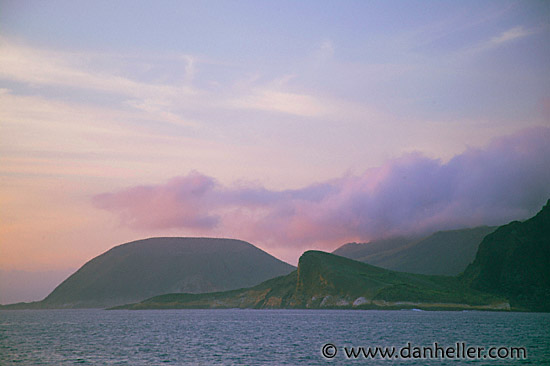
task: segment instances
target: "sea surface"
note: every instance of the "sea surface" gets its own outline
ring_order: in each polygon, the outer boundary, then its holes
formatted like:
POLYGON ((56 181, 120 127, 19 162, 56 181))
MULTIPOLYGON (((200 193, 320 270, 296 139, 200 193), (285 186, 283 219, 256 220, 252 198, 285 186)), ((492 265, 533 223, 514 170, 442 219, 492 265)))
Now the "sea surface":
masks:
POLYGON ((109 365, 338 365, 358 364, 379 365, 491 365, 496 364, 513 365, 524 364, 541 365, 550 364, 550 314, 531 313, 388 311, 335 310, 147 310, 139 311, 73 310, 34 310, 0 311, 0 365, 69 365, 76 364, 109 365), (461 358, 455 355, 453 359, 442 357, 440 350, 437 359, 413 358, 414 347, 435 347, 435 342, 440 347, 463 347, 496 347, 493 352, 510 353, 510 347, 525 347, 526 358, 489 359, 485 358, 461 358), (379 353, 375 359, 365 359, 359 347, 395 347, 399 353, 388 359, 381 358, 379 353), (359 352, 358 358, 346 354, 352 347, 359 352))

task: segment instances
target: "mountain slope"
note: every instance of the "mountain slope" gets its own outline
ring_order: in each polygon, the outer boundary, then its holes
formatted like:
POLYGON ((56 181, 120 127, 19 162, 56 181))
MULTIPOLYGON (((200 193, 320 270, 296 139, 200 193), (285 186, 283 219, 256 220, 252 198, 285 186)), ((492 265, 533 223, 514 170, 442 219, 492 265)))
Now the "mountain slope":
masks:
POLYGON ((172 292, 185 292, 194 293, 219 291, 252 286, 273 277, 286 274, 294 270, 292 266, 279 260, 248 243, 239 240, 199 238, 150 238, 120 245, 89 261, 60 285, 39 304, 43 307, 104 307, 137 301, 156 295, 172 292))
POLYGON ((272 279, 252 288, 206 294, 170 294, 154 297, 140 303, 119 307, 119 309, 184 308, 390 308, 409 308, 416 307, 430 309, 508 309, 508 304, 504 299, 497 296, 489 295, 470 289, 455 278, 444 276, 433 276, 403 273, 387 270, 331 254, 317 251, 308 251, 301 256, 297 270, 287 275, 272 279))
POLYGON ((462 272, 474 259, 479 245, 485 236, 494 231, 496 227, 483 226, 478 228, 444 231, 437 232, 424 238, 409 238, 403 237, 379 240, 364 244, 350 243, 337 249, 332 253, 388 269, 411 273, 441 275, 456 275, 462 272))
POLYGON ((550 311, 550 200, 536 216, 523 222, 515 221, 500 227, 496 231, 485 238, 480 245, 475 260, 465 271, 461 277, 463 281, 473 288, 509 298, 512 306, 528 310, 543 311, 550 311))
MULTIPOLYGON (((419 239, 412 237, 393 237, 391 238, 375 240, 367 243, 348 243, 341 246, 332 252, 332 254, 367 263, 370 257, 392 252, 403 248, 419 239)), ((374 265, 376 264, 370 263, 368 263, 374 265)))

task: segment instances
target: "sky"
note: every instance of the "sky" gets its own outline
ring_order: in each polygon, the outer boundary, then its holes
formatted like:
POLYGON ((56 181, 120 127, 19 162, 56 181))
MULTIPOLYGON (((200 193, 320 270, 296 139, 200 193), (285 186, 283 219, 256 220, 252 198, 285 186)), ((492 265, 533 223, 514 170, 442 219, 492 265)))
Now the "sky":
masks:
POLYGON ((0 303, 41 299, 65 277, 91 259, 118 244, 153 236, 229 237, 245 240, 292 264, 307 249, 334 250, 343 243, 485 225, 499 225, 533 216, 550 197, 550 2, 538 1, 157 1, 0 1, 0 303))

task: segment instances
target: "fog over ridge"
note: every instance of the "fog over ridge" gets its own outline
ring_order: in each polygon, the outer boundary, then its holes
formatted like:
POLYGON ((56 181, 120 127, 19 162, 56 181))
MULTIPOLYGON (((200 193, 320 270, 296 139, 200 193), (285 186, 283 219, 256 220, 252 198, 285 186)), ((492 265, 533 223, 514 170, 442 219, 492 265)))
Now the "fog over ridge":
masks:
POLYGON ((171 229, 181 229, 194 235, 229 236, 270 246, 305 248, 314 247, 329 249, 346 241, 363 241, 390 236, 425 233, 446 229, 454 229, 484 225, 500 225, 512 220, 527 218, 537 212, 550 196, 550 127, 537 127, 523 130, 511 135, 496 138, 483 148, 469 148, 446 162, 415 152, 388 161, 381 166, 369 169, 360 175, 350 175, 292 190, 274 191, 258 185, 243 183, 225 186, 214 178, 197 172, 173 178, 163 184, 129 187, 120 191, 103 193, 93 197, 94 205, 118 215, 122 224, 137 230, 157 233, 171 229))

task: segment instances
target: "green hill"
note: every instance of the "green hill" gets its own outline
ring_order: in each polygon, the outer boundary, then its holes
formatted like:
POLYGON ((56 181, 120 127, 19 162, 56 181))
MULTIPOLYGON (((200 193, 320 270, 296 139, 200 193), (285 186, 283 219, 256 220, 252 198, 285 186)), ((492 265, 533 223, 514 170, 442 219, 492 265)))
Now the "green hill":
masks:
POLYGON ((550 199, 540 212, 532 218, 523 222, 515 221, 500 227, 494 232, 486 237, 480 245, 475 260, 460 277, 466 283, 473 288, 508 298, 512 306, 521 309, 539 311, 550 311, 550 199))
POLYGON ((243 241, 228 239, 191 238, 152 238, 119 245, 91 260, 63 282, 49 295, 42 301, 29 304, 19 304, 19 307, 58 308, 83 308, 108 307, 142 300, 156 295, 173 292, 182 292, 195 293, 221 291, 252 286, 271 278, 290 273, 296 268, 279 260, 249 243, 243 241))
POLYGON ((508 303, 501 297, 486 294, 470 289, 454 277, 421 275, 391 271, 331 254, 317 251, 308 251, 301 256, 297 270, 287 275, 272 279, 252 288, 206 294, 170 294, 154 297, 137 304, 118 307, 120 309, 199 308, 381 308, 386 309, 409 308, 442 309, 508 309, 508 303))
POLYGON ((422 274, 443 275, 459 275, 474 260, 478 247, 484 237, 494 231, 496 227, 481 226, 476 228, 445 231, 440 231, 423 238, 415 238, 401 237, 378 240, 362 244, 353 243, 345 244, 337 249, 332 253, 384 268, 398 271, 422 274))

